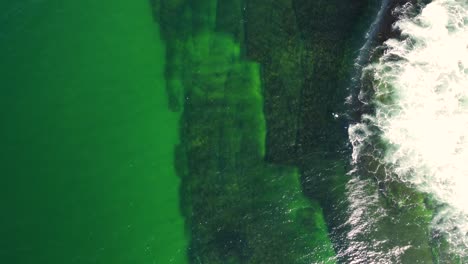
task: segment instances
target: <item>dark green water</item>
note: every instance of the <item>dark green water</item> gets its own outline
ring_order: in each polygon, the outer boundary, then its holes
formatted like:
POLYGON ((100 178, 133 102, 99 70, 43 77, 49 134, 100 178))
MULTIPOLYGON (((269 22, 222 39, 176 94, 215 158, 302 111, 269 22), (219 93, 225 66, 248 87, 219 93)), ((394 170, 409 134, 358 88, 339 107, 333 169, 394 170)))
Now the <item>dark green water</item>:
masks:
POLYGON ((173 149, 178 140, 178 115, 168 111, 163 75, 164 61, 164 47, 159 37, 158 29, 152 18, 149 2, 145 0, 133 1, 62 1, 54 0, 34 1, 24 0, 16 1, 2 0, 0 4, 0 136, 2 143, 0 166, 1 175, 0 192, 0 262, 12 264, 43 263, 186 263, 186 241, 183 231, 183 221, 179 212, 178 186, 179 182, 173 168, 173 149))

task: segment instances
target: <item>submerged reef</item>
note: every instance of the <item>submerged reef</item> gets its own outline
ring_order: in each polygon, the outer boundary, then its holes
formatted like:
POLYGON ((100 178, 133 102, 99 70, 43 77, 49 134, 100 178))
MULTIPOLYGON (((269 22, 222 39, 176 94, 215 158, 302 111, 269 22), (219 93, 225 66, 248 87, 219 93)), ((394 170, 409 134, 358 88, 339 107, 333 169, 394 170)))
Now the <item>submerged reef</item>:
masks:
MULTIPOLYGON (((180 143, 176 150, 176 168, 181 180, 181 207, 190 240, 188 255, 189 263, 350 263, 365 263, 374 256, 356 255, 355 250, 387 254, 399 249, 397 263, 457 263, 441 259, 445 254, 443 241, 432 243, 430 226, 433 208, 428 197, 397 181, 387 179, 372 155, 360 158, 352 173, 348 173, 355 165, 350 164, 351 150, 348 138, 348 126, 360 122, 359 115, 373 110, 356 102, 352 106, 344 104, 346 97, 350 95, 349 82, 354 72, 354 64, 366 32, 380 8, 380 1, 348 0, 150 0, 166 46, 166 83, 170 110, 181 112, 180 143), (376 196, 375 203, 364 208, 370 218, 380 214, 377 225, 363 233, 355 232, 352 218, 356 210, 351 199, 357 180, 366 183, 361 192, 376 196)), ((390 26, 396 20, 395 8, 409 1, 388 1, 373 41, 373 48, 389 38, 399 36, 390 26)), ((368 145, 368 153, 373 153, 375 145, 368 145)), ((377 51, 366 63, 379 56, 377 51)))
POLYGON ((244 24, 244 7, 242 1, 228 1, 205 0, 201 1, 153 1, 155 16, 160 24, 163 37, 167 44, 167 62, 166 69, 167 87, 171 110, 182 111, 180 144, 176 149, 177 170, 181 180, 182 211, 185 218, 190 242, 188 253, 190 263, 334 263, 335 254, 329 238, 322 210, 317 202, 306 198, 302 193, 298 167, 267 162, 265 158, 265 133, 264 96, 262 92, 261 65, 245 57, 244 24))

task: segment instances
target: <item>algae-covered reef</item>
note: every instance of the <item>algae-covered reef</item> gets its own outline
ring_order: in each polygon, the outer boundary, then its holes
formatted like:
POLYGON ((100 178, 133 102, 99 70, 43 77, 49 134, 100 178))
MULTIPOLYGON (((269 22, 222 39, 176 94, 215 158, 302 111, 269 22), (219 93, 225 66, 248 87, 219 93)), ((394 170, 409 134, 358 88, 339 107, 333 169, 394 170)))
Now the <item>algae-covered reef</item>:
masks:
POLYGON ((272 164, 265 161, 265 135, 266 131, 261 76, 261 65, 245 57, 244 24, 244 3, 240 1, 228 1, 204 0, 200 1, 153 1, 155 16, 161 26, 162 35, 166 42, 167 55, 166 76, 170 107, 175 111, 182 111, 181 126, 181 142, 176 151, 177 169, 181 179, 182 212, 186 220, 188 234, 190 238, 189 259, 190 263, 334 263, 334 255, 321 208, 317 202, 306 199, 302 194, 298 169, 292 166, 272 164))
MULTIPOLYGON (((155 19, 160 25, 162 36, 166 44, 166 82, 170 109, 182 112, 180 142, 176 150, 176 168, 181 179, 181 206, 190 240, 188 255, 190 263, 346 263, 371 256, 356 256, 354 249, 385 254, 400 246, 405 247, 398 262, 407 263, 430 263, 438 261, 435 246, 430 243, 429 223, 433 215, 427 197, 397 182, 387 181, 379 175, 377 162, 365 156, 357 162, 362 168, 349 175, 351 154, 347 131, 349 124, 349 105, 344 104, 358 51, 365 40, 364 34, 380 9, 380 1, 350 0, 151 0, 155 19), (349 236, 354 226, 349 222, 355 208, 350 198, 356 190, 355 181, 364 181, 363 193, 375 194, 377 203, 366 208, 370 217, 381 212, 385 212, 375 228, 361 235, 349 236), (394 219, 413 224, 404 225, 394 219)), ((393 9, 407 1, 388 1, 374 46, 394 35, 391 25, 395 19, 393 9)))

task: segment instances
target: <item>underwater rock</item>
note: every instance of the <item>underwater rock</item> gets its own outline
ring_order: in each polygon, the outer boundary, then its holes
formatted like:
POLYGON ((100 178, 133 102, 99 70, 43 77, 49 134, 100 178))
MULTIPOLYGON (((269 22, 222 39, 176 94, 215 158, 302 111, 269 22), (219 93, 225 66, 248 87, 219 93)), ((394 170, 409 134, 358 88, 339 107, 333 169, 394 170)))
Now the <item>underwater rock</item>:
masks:
POLYGON ((301 91, 304 80, 303 75, 306 69, 303 68, 304 64, 310 64, 310 50, 306 50, 300 34, 291 0, 272 1, 268 0, 260 1, 246 1, 245 12, 245 44, 246 48, 245 55, 248 59, 258 62, 261 66, 263 92, 265 100, 264 107, 267 127, 266 146, 266 160, 278 164, 297 164, 298 129, 300 124, 300 105, 301 91))
POLYGON ((335 254, 330 241, 322 210, 317 202, 311 201, 302 195, 297 167, 271 165, 265 161, 265 123, 264 106, 259 64, 243 59, 242 54, 246 51, 243 43, 244 29, 242 1, 222 1, 208 0, 171 2, 162 0, 153 2, 155 16, 160 24, 167 46, 166 76, 168 80, 168 94, 172 110, 182 110, 181 129, 181 143, 176 150, 176 161, 177 171, 181 178, 181 206, 190 239, 188 254, 190 263, 334 263, 335 254), (174 12, 179 12, 179 17, 174 19, 174 12), (178 84, 175 91, 171 81, 178 84))
POLYGON ((357 26, 362 24, 362 20, 367 18, 363 14, 368 4, 364 1, 349 1, 345 4, 340 1, 247 1, 246 10, 246 57, 259 62, 262 68, 263 89, 265 97, 265 114, 267 127, 266 156, 267 160, 279 164, 292 164, 300 167, 301 180, 305 193, 312 199, 317 199, 323 207, 327 222, 333 233, 332 237, 336 250, 345 246, 339 237, 347 231, 340 229, 346 221, 346 194, 345 185, 349 178, 346 174, 346 146, 347 138, 345 121, 336 116, 345 112, 346 82, 350 77, 354 56, 350 51, 359 49, 352 39, 357 26))

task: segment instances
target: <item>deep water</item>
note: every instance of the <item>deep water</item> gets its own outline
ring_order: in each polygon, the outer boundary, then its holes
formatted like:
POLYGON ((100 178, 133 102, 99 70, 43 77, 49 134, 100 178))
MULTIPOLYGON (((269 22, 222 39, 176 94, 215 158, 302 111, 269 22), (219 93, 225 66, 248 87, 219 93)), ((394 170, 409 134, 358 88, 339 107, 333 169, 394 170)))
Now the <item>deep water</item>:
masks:
POLYGON ((3 143, 0 155, 0 263, 24 264, 93 263, 257 264, 364 263, 466 263, 466 196, 463 192, 466 118, 466 26, 468 6, 459 0, 182 0, 96 1, 21 0, 0 2, 0 137, 3 143))

